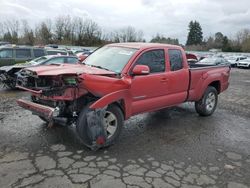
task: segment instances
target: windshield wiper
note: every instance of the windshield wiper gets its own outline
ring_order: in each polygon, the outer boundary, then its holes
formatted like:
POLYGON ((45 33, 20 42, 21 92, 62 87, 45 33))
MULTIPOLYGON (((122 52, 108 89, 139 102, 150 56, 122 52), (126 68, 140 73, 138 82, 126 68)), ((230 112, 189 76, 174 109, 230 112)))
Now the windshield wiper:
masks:
POLYGON ((63 64, 60 63, 52 63, 47 65, 56 65, 59 66, 63 64))
POLYGON ((97 65, 92 65, 86 64, 86 65, 97 68, 102 69, 109 71, 115 72, 111 70, 101 66, 97 65))

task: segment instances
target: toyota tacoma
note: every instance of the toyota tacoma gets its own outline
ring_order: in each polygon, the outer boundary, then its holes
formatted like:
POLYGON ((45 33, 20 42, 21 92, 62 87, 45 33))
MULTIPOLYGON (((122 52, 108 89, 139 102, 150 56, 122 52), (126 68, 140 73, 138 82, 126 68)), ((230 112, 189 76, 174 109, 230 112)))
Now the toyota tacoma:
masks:
POLYGON ((154 111, 165 108, 178 105, 187 101, 194 102, 197 113, 201 116, 210 116, 216 109, 219 94, 227 89, 229 85, 230 67, 226 65, 192 65, 195 67, 190 67, 187 62, 186 54, 180 46, 150 43, 118 43, 114 44, 109 44, 97 50, 86 59, 83 64, 73 65, 51 65, 27 68, 21 71, 17 80, 17 87, 25 90, 31 92, 31 101, 20 99, 17 101, 19 105, 37 115, 43 120, 49 123, 56 123, 64 125, 70 125, 75 124, 77 132, 84 144, 93 149, 109 146, 114 143, 121 133, 124 121, 137 114, 154 111))

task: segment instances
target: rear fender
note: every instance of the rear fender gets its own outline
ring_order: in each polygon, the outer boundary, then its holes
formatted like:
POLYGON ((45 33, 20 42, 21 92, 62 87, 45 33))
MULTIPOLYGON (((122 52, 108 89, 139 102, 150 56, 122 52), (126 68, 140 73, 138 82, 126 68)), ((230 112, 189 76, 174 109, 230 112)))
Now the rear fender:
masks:
POLYGON ((101 98, 95 102, 90 106, 90 109, 96 109, 103 108, 108 105, 122 100, 123 102, 123 104, 124 118, 127 119, 131 116, 131 99, 128 88, 123 90, 120 90, 106 95, 101 98))
MULTIPOLYGON (((198 92, 197 90, 198 98, 199 99, 201 99, 204 94, 205 91, 210 84, 216 81, 218 81, 220 84, 218 85, 221 85, 221 83, 220 74, 219 73, 217 74, 209 75, 203 82, 202 86, 200 90, 202 92, 198 92)), ((218 93, 220 93, 221 88, 217 88, 219 89, 218 93)))

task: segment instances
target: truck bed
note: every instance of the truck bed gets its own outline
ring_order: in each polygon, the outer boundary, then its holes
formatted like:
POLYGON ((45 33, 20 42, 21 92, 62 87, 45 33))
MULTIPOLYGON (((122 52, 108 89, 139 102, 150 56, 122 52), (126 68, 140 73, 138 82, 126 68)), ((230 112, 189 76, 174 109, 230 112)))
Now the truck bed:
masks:
POLYGON ((193 64, 189 64, 190 69, 195 68, 203 68, 207 67, 205 68, 214 67, 219 67, 224 66, 222 67, 226 66, 230 66, 228 65, 220 65, 210 64, 212 65, 206 64, 200 64, 202 63, 198 64, 200 63, 197 63, 193 64))
POLYGON ((213 86, 217 89, 218 93, 219 93, 227 89, 228 85, 228 81, 230 69, 231 68, 227 65, 193 65, 195 66, 190 66, 189 70, 190 76, 190 81, 189 85, 188 98, 187 96, 188 101, 195 101, 199 100, 202 96, 207 86, 211 83, 214 84, 211 86, 213 86))

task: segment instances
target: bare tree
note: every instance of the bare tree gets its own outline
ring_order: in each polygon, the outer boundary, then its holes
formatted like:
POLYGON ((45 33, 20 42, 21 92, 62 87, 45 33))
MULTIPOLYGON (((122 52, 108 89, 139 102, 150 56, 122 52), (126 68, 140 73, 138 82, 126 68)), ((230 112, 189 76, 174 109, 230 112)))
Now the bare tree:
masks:
POLYGON ((2 39, 4 35, 4 26, 2 22, 0 22, 0 39, 2 39))
POLYGON ((93 21, 89 19, 87 19, 86 21, 85 19, 84 26, 84 32, 85 30, 84 36, 85 44, 88 45, 100 43, 101 35, 101 30, 96 22, 93 21))
POLYGON ((139 30, 140 31, 135 31, 137 30, 133 27, 130 26, 126 27, 125 27, 121 29, 115 31, 111 33, 111 41, 116 42, 142 42, 144 41, 143 36, 143 32, 139 30))
POLYGON ((84 45, 84 32, 85 28, 84 27, 84 23, 83 19, 79 17, 75 17, 73 20, 73 24, 74 23, 72 26, 73 30, 74 42, 76 45, 84 45))
POLYGON ((35 33, 37 40, 37 42, 41 44, 46 44, 53 43, 53 39, 52 24, 51 20, 48 19, 48 20, 41 22, 37 27, 35 32, 36 34, 35 33))
POLYGON ((56 18, 55 23, 55 31, 54 29, 55 35, 55 40, 57 43, 61 43, 62 39, 63 41, 64 33, 64 25, 65 25, 64 21, 64 17, 59 16, 59 17, 56 18))
POLYGON ((4 40, 5 40, 12 43, 18 43, 19 26, 19 21, 14 19, 9 19, 11 20, 5 20, 7 21, 3 22, 3 26, 5 30, 4 36, 4 40))
POLYGON ((64 34, 64 38, 63 42, 67 44, 73 44, 72 36, 73 28, 74 30, 74 25, 72 21, 72 18, 70 16, 66 16, 64 19, 64 29, 63 27, 64 34))
POLYGON ((21 20, 22 24, 22 37, 20 38, 20 42, 18 42, 26 45, 34 45, 35 39, 34 33, 33 31, 28 24, 27 20, 21 20))

